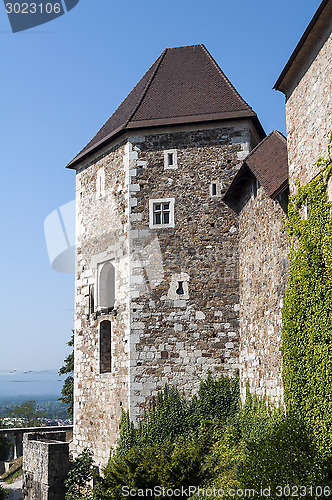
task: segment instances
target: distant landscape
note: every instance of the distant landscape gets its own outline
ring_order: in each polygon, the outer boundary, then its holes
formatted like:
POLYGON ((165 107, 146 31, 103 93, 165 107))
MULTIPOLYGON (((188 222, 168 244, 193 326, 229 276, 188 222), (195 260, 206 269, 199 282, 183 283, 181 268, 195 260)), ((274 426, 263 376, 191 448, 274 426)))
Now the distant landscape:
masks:
POLYGON ((0 418, 5 417, 12 405, 19 405, 28 400, 35 400, 39 409, 43 410, 46 418, 53 419, 67 419, 66 406, 62 402, 57 401, 60 396, 65 376, 59 376, 56 369, 40 371, 23 371, 13 370, 9 371, 0 370, 0 418))

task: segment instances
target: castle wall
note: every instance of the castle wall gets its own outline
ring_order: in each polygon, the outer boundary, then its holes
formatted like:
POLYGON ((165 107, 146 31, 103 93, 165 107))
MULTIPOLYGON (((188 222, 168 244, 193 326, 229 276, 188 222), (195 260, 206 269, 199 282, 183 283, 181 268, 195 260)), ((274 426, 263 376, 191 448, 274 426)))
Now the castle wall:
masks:
POLYGON ((281 230, 285 215, 278 201, 270 199, 262 185, 258 190, 255 198, 251 184, 247 182, 247 187, 242 200, 243 205, 239 215, 239 251, 240 273, 240 332, 241 337, 240 354, 240 365, 241 397, 244 402, 247 381, 251 391, 274 402, 282 401, 283 392, 282 385, 282 358, 281 354, 282 322, 282 300, 285 289, 288 270, 287 254, 288 250, 287 237, 281 230))
POLYGON ((287 139, 289 162, 289 170, 291 191, 293 191, 295 179, 298 178, 303 186, 318 174, 319 168, 314 165, 320 155, 326 157, 329 138, 332 131, 332 80, 331 76, 332 56, 332 18, 327 31, 322 33, 305 66, 299 74, 298 79, 287 94, 286 105, 287 139))
MULTIPOLYGON (((132 367, 130 381, 130 402, 131 418, 135 421, 140 414, 147 398, 163 388, 165 384, 174 384, 189 397, 198 389, 200 378, 206 377, 209 370, 216 377, 223 373, 233 376, 238 368, 239 342, 239 331, 238 240, 237 217, 221 200, 221 196, 225 191, 236 173, 240 162, 252 148, 249 123, 241 123, 213 129, 157 134, 132 138, 132 146, 137 149, 137 164, 136 175, 131 178, 135 187, 131 189, 131 245, 139 248, 145 237, 156 237, 152 260, 155 274, 150 281, 139 265, 132 261, 132 280, 140 284, 132 285, 131 348, 132 367), (149 229, 149 199, 174 199, 174 228, 149 229), (165 169, 164 150, 177 150, 177 168, 165 169), (178 281, 183 281, 186 288, 183 295, 175 294, 178 281), (217 196, 212 196, 211 185, 214 181, 219 184, 217 196), (162 265, 162 276, 158 276, 158 257, 162 265)), ((151 269, 151 260, 146 267, 151 269)))
POLYGON ((75 348, 74 431, 73 447, 76 454, 90 447, 98 465, 106 465, 111 447, 115 447, 119 434, 121 411, 129 409, 131 418, 137 422, 147 400, 167 383, 175 385, 189 397, 193 394, 209 370, 216 378, 222 373, 234 375, 238 367, 239 343, 238 227, 236 215, 220 200, 237 171, 242 160, 255 145, 255 133, 250 123, 244 120, 213 128, 172 129, 131 136, 78 170, 77 179, 75 348), (101 263, 111 261, 115 269, 115 309, 101 313, 98 309, 101 263), (167 199, 174 208, 174 227, 151 228, 151 200, 167 199), (105 319, 111 323, 111 353, 108 346, 101 365, 100 360, 101 339, 99 326, 105 319), (174 153, 173 165, 166 164, 168 150, 174 153), (91 311, 91 286, 95 294, 95 312, 91 311), (107 369, 106 357, 111 355, 111 368, 107 369))
POLYGON ((121 408, 128 408, 129 366, 129 297, 128 226, 129 206, 128 183, 128 156, 125 145, 120 145, 98 160, 78 170, 76 192, 76 242, 75 349, 74 422, 73 448, 77 454, 88 448, 94 452, 96 462, 105 465, 109 457, 110 449, 114 442, 113 436, 118 434, 121 408), (115 313, 99 315, 91 311, 90 286, 94 287, 95 301, 97 306, 96 288, 98 279, 99 266, 105 261, 112 261, 116 270, 115 291, 117 299, 115 303, 115 313), (100 373, 100 323, 108 319, 112 325, 112 341, 111 350, 112 368, 110 372, 100 373))

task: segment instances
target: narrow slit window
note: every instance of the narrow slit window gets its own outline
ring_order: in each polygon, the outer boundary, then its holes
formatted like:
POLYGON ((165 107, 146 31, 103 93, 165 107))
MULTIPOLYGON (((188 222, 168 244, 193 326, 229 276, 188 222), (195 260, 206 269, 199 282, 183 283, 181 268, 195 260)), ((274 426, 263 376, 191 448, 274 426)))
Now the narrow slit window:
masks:
POLYGON ((178 165, 177 164, 177 150, 175 149, 164 150, 164 168, 167 169, 176 169, 178 165))
POLYGON ((217 194, 217 185, 218 184, 214 183, 212 185, 212 196, 216 196, 217 194))
POLYGON ((99 347, 100 355, 100 373, 110 373, 111 371, 112 360, 111 351, 111 321, 102 321, 99 326, 100 330, 100 343, 99 347))
POLYGON ((178 287, 176 291, 177 294, 180 295, 184 295, 183 282, 184 281, 178 281, 178 287))
POLYGON ((94 285, 90 285, 89 288, 89 314, 93 314, 95 311, 94 291, 94 285))

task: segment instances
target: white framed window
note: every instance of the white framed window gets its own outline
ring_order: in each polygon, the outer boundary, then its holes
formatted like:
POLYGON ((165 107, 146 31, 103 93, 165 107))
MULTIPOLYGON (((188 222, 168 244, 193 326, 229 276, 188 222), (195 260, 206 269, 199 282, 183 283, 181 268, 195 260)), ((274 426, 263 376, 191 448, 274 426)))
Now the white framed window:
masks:
POLYGON ((164 153, 164 168, 167 169, 176 169, 178 165, 177 164, 177 150, 175 149, 171 149, 169 150, 165 150, 164 153))
POLYGON ((153 199, 149 200, 149 228, 161 228, 174 227, 174 205, 175 201, 174 198, 166 198, 162 199, 153 199))
POLYGON ((222 185, 222 183, 218 181, 213 181, 210 185, 210 196, 214 198, 219 197, 221 197, 222 185))
POLYGON ((97 307, 98 311, 110 311, 114 308, 115 298, 115 270, 114 266, 112 262, 108 261, 98 265, 98 284, 97 307))

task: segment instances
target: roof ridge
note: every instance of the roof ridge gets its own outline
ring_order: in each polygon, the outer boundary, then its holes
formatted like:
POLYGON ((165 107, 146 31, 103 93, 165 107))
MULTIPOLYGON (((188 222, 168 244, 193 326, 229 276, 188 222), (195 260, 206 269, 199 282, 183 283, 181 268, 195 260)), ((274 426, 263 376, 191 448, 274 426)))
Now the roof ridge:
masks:
POLYGON ((217 70, 221 75, 224 79, 226 83, 236 94, 239 98, 250 110, 254 112, 250 105, 247 103, 236 89, 235 87, 227 77, 213 57, 203 43, 198 46, 201 46, 203 50, 204 50, 214 66, 215 66, 217 70))
POLYGON ((165 51, 170 50, 174 50, 186 48, 193 47, 200 47, 200 46, 204 47, 204 44, 191 44, 193 45, 188 45, 173 47, 169 47, 165 49, 165 51))
POLYGON ((157 62, 156 66, 150 78, 142 92, 142 93, 136 105, 133 109, 132 113, 129 116, 128 120, 125 122, 124 127, 125 128, 131 120, 141 104, 150 86, 159 68, 161 63, 165 56, 168 49, 166 48, 159 56, 155 62, 157 62), (158 63, 158 59, 160 59, 159 61, 158 63))

